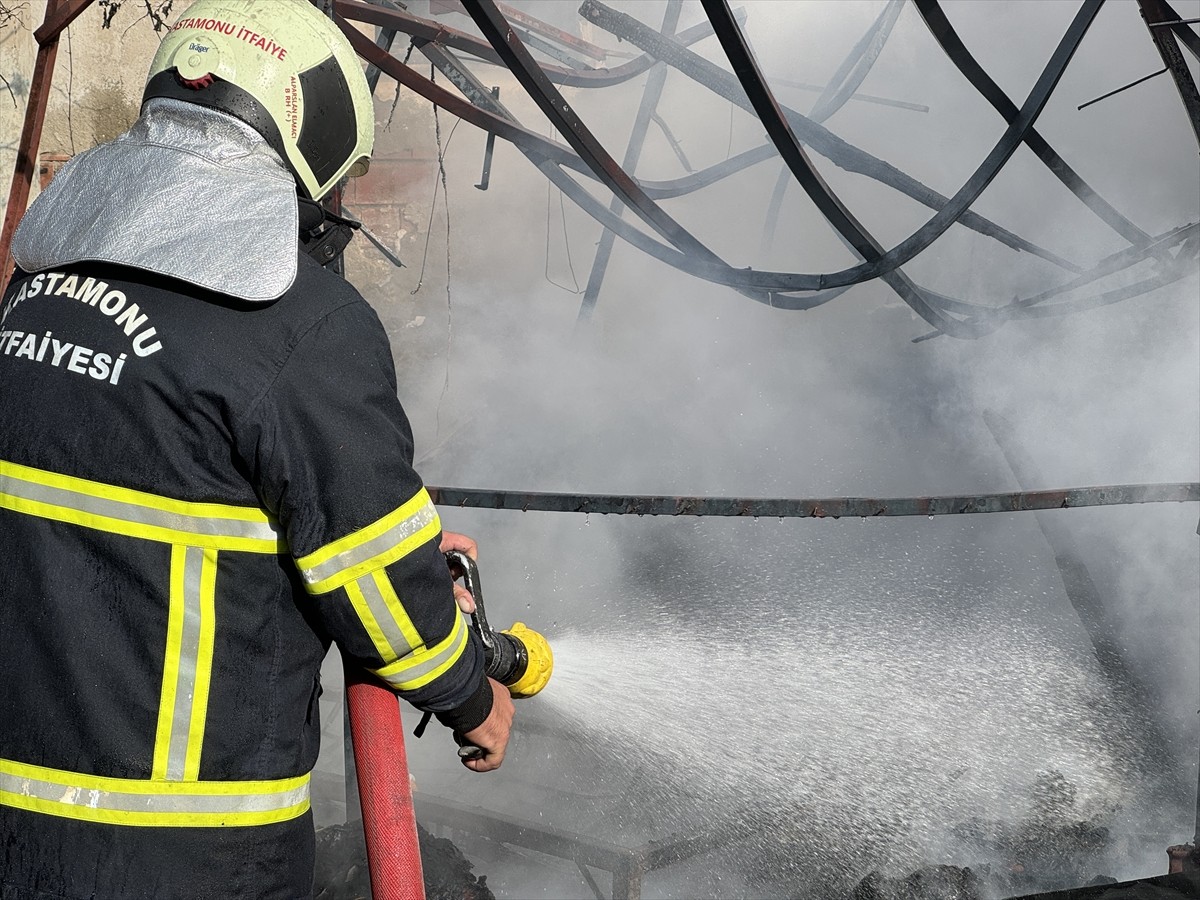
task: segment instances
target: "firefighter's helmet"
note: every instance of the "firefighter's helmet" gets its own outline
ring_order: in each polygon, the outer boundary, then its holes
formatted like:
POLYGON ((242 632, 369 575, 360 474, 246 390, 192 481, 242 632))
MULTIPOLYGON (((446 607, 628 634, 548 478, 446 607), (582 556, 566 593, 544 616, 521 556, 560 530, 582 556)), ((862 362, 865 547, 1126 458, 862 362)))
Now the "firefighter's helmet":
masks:
POLYGON ((355 52, 335 24, 306 0, 264 3, 260 0, 199 0, 180 15, 159 48, 151 64, 143 99, 166 97, 206 106, 232 115, 256 129, 291 169, 304 195, 319 200, 346 174, 359 175, 367 171, 374 138, 374 115, 371 95, 355 52))

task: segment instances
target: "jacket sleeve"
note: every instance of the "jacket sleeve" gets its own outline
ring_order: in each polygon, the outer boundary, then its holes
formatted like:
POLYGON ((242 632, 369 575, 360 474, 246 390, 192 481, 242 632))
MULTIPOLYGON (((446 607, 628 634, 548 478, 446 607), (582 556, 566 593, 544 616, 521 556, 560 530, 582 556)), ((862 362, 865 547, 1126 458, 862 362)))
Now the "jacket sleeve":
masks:
POLYGON ((413 447, 410 425, 397 397, 395 373, 386 333, 373 310, 359 297, 323 317, 296 339, 276 376, 250 408, 239 428, 238 450, 265 507, 280 520, 313 613, 342 650, 417 707, 436 713, 446 725, 464 732, 480 724, 491 710, 491 691, 484 674, 482 648, 455 603, 447 565, 439 549, 441 530, 438 514, 412 465, 413 447))

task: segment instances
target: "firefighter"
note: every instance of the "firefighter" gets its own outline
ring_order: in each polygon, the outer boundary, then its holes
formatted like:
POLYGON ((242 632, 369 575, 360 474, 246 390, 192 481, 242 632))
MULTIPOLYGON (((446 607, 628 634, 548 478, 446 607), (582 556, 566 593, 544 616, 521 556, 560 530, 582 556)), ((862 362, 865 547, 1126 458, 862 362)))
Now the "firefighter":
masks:
POLYGON ((0 308, 0 541, 5 557, 0 592, 0 898, 299 898, 312 894, 314 839, 308 785, 318 750, 319 670, 330 644, 485 753, 467 767, 487 772, 503 760, 512 712, 508 691, 484 675, 482 650, 456 602, 442 548, 475 549, 467 538, 442 533, 438 514, 414 470, 411 428, 400 405, 389 343, 378 317, 353 288, 302 250, 298 226, 342 177, 366 171, 375 131, 371 97, 357 59, 337 27, 306 1, 201 0, 181 15, 152 60, 140 118, 128 132, 71 160, 27 212, 12 244, 17 270, 0 308))

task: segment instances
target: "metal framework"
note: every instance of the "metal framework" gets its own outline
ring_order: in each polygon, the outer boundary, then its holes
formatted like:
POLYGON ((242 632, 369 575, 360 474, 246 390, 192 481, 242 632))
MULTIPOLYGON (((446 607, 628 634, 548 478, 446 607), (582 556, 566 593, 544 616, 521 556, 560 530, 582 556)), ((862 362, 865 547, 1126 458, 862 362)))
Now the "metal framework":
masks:
POLYGON ((598 900, 604 900, 605 894, 589 870, 596 869, 610 873, 611 878, 609 895, 616 900, 639 900, 645 875, 728 844, 746 836, 728 826, 682 837, 673 837, 636 847, 629 847, 519 818, 485 811, 476 806, 415 793, 413 798, 419 820, 428 827, 438 827, 481 836, 500 843, 531 849, 537 852, 574 862, 598 900))
MULTIPOLYGON (((892 0, 838 69, 809 117, 782 105, 774 95, 727 0, 701 0, 708 20, 677 32, 681 0, 670 0, 658 30, 596 0, 583 0, 579 15, 642 52, 614 68, 591 66, 606 59, 604 49, 493 0, 468 0, 464 6, 485 39, 395 9, 387 0, 333 0, 336 18, 360 56, 371 64, 372 86, 381 71, 437 105, 519 148, 545 176, 605 228, 579 314, 584 323, 597 303, 613 243, 618 237, 663 263, 781 310, 805 310, 829 302, 853 285, 880 278, 934 329, 921 337, 978 338, 1015 319, 1073 315, 1146 294, 1194 273, 1200 256, 1200 223, 1184 223, 1160 235, 1149 235, 1098 194, 1038 132, 1035 123, 1104 1, 1084 0, 1035 84, 1018 106, 970 54, 936 0, 912 0, 931 36, 958 70, 1007 123, 1005 132, 973 173, 950 198, 833 134, 821 123, 849 99, 892 102, 855 93, 885 43, 903 0, 892 0), (768 234, 792 177, 861 262, 839 271, 818 273, 775 272, 739 267, 720 258, 665 211, 658 201, 693 193, 774 157, 784 163, 766 218, 768 234), (1097 217, 1130 245, 1086 269, 972 212, 970 207, 1022 143, 1097 217), (651 121, 671 134, 657 107, 671 69, 759 117, 770 142, 693 173, 667 181, 642 181, 633 175, 651 121), (901 269, 954 225, 961 225, 1015 250, 1037 255, 1069 276, 1057 286, 991 307, 938 294, 913 282, 901 269), (934 212, 926 223, 889 250, 870 234, 812 166, 811 152, 913 199, 934 212), (561 87, 603 89, 650 72, 622 163, 618 164, 560 92, 561 87), (525 129, 457 55, 508 68, 566 140, 566 146, 525 129), (419 75, 389 52, 396 34, 404 34, 453 83, 459 95, 419 75), (733 74, 688 49, 712 34, 720 40, 733 74), (1152 269, 1127 285, 1096 291, 1095 282, 1146 264, 1152 269), (576 178, 593 178, 612 192, 608 204, 599 202, 576 178), (380 30, 374 43, 348 22, 373 24, 380 30), (540 65, 530 48, 563 63, 540 65), (626 206, 640 220, 641 228, 621 217, 626 206)), ((1200 500, 1200 483, 1126 485, 944 497, 776 499, 529 493, 431 487, 434 502, 450 505, 605 514, 812 517, 941 515, 1200 500)), ((0 293, 14 269, 9 249, 16 225, 27 206, 60 34, 92 0, 47 0, 45 21, 33 34, 39 46, 0 242, 0 293)), ((1200 35, 1164 0, 1137 0, 1149 35, 1176 87, 1185 113, 1200 145, 1200 95, 1181 53, 1200 58, 1200 35)), ((609 869, 632 896, 643 872, 705 848, 703 841, 667 852, 634 854, 622 848, 603 848, 591 863, 609 869)), ((417 801, 426 814, 453 826, 464 813, 451 805, 417 801)), ((511 839, 515 823, 497 822, 511 839)))

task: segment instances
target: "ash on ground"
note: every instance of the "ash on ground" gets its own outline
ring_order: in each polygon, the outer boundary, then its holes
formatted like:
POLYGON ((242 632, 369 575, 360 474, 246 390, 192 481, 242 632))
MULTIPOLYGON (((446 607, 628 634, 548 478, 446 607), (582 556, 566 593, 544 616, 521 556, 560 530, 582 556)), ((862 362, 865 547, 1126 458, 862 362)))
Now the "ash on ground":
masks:
MULTIPOLYGON (((356 821, 320 829, 316 836, 316 863, 314 893, 315 900, 371 900, 371 892, 362 821, 356 821)), ((417 828, 426 900, 497 900, 486 884, 486 876, 475 876, 472 864, 451 840, 434 836, 418 823, 417 828)))

